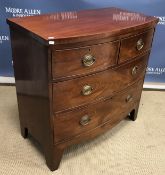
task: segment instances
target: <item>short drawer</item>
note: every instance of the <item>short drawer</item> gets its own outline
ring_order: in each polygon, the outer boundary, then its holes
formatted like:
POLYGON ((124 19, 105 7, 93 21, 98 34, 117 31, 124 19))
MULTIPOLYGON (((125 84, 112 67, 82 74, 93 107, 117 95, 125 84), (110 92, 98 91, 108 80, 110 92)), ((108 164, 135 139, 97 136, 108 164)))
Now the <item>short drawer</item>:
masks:
POLYGON ((119 41, 114 41, 116 42, 111 42, 95 45, 79 48, 70 49, 62 50, 54 50, 52 54, 52 69, 53 79, 57 79, 69 77, 79 75, 86 74, 98 71, 98 70, 102 70, 108 67, 110 67, 116 64, 118 55, 119 45, 119 41))
POLYGON ((111 96, 114 92, 116 92, 120 91, 128 86, 137 80, 144 76, 148 59, 148 54, 146 55, 141 56, 143 57, 138 58, 132 62, 122 65, 113 69, 106 70, 96 74, 91 75, 66 81, 54 83, 53 86, 53 108, 54 112, 62 111, 65 110, 83 105, 85 105, 94 101, 103 98, 111 96))
POLYGON ((144 52, 150 49, 151 47, 152 41, 154 30, 155 29, 150 29, 152 30, 149 30, 143 33, 137 34, 139 35, 132 36, 128 38, 121 40, 121 45, 120 49, 119 62, 120 63, 133 58, 137 56, 143 52, 144 52))
POLYGON ((143 83, 142 79, 135 84, 127 89, 113 96, 113 97, 83 108, 63 113, 56 114, 54 117, 54 138, 55 142, 60 142, 60 141, 68 139, 80 134, 91 130, 101 125, 110 121, 111 123, 112 124, 120 119, 124 118, 136 107, 139 102, 143 83))

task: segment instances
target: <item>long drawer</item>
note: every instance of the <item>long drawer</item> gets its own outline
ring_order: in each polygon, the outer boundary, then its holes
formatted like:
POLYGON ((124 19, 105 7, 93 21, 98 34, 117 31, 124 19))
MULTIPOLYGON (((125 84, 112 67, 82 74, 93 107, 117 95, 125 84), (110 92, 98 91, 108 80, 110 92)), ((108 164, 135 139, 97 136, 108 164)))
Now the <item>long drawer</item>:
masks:
POLYGON ((148 59, 148 54, 146 54, 135 60, 134 61, 127 64, 121 65, 114 69, 110 69, 99 73, 70 80, 56 83, 53 84, 53 109, 54 113, 61 111, 67 110, 72 108, 91 103, 96 100, 99 100, 106 97, 111 96, 116 92, 120 91, 128 86, 134 82, 138 79, 144 76, 148 59))
POLYGON ((65 112, 59 113, 54 116, 54 136, 55 142, 60 142, 60 141, 69 139, 75 136, 95 128, 105 123, 109 122, 112 124, 117 121, 127 116, 134 108, 139 103, 143 82, 143 78, 128 88, 110 98, 102 100, 102 101, 79 109, 68 111, 70 112, 65 112))

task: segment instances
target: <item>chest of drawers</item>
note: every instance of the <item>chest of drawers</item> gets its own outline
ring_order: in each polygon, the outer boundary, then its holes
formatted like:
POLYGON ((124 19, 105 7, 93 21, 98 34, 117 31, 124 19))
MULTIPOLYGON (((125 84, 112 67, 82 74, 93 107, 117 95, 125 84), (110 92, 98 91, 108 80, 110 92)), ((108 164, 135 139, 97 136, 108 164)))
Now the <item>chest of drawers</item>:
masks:
POLYGON ((157 18, 116 8, 105 8, 103 9, 89 10, 57 13, 23 18, 11 18, 6 20, 10 28, 14 70, 20 122, 22 136, 25 138, 30 134, 41 144, 44 151, 47 164, 51 170, 57 169, 61 160, 64 149, 69 146, 95 137, 111 128, 127 116, 132 120, 136 119, 147 64, 151 48, 155 27, 158 21, 157 18))

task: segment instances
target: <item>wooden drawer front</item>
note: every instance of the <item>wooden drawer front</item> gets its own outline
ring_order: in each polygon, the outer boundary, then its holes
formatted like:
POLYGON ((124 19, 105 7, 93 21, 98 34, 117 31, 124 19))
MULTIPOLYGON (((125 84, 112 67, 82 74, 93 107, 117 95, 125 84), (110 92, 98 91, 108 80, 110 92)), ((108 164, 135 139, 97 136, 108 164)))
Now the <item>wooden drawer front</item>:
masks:
POLYGON ((150 49, 151 47, 152 41, 154 30, 154 29, 147 31, 143 33, 139 34, 135 36, 130 37, 122 40, 121 43, 120 51, 119 62, 120 63, 133 58, 134 57, 135 57, 143 52, 145 52, 145 51, 150 49))
POLYGON ((74 110, 68 112, 56 114, 54 118, 54 136, 55 142, 58 142, 64 139, 64 140, 93 129, 98 126, 108 122, 111 121, 112 123, 120 119, 118 118, 120 117, 124 118, 125 117, 133 110, 135 105, 139 102, 143 83, 143 80, 140 80, 139 82, 133 85, 133 86, 109 99, 104 100, 98 103, 93 104, 83 108, 74 110), (131 100, 128 100, 128 96, 129 98, 131 100))
POLYGON ((96 100, 110 96, 115 92, 119 91, 131 84, 139 78, 144 76, 147 62, 149 53, 148 55, 143 56, 140 58, 138 58, 133 62, 128 63, 119 67, 115 69, 110 69, 96 74, 66 81, 62 82, 54 83, 53 86, 53 108, 54 112, 56 112, 83 105, 90 103, 96 100), (86 95, 82 94, 86 92, 86 95))
POLYGON ((111 42, 102 44, 94 45, 86 47, 72 49, 55 51, 53 52, 52 63, 52 67, 53 79, 57 79, 67 77, 78 75, 86 74, 100 70, 102 70, 108 67, 115 65, 117 60, 119 44, 119 41, 114 41, 116 42, 111 42))

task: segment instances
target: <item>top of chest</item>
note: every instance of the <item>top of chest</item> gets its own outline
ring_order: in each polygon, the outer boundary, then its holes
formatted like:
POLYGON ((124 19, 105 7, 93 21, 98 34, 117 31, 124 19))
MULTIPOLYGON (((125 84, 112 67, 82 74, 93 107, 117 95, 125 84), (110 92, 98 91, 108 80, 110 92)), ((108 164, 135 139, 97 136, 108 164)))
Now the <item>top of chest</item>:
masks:
POLYGON ((47 44, 58 44, 69 43, 67 42, 73 43, 80 42, 88 40, 93 40, 110 37, 123 35, 138 29, 140 30, 146 28, 150 28, 155 25, 158 21, 158 19, 154 17, 144 15, 140 13, 132 12, 125 10, 111 7, 111 8, 96 9, 90 10, 77 11, 63 12, 48 14, 44 15, 34 16, 19 18, 12 18, 6 19, 9 25, 16 28, 20 30, 32 33, 34 37, 42 41, 47 44))

